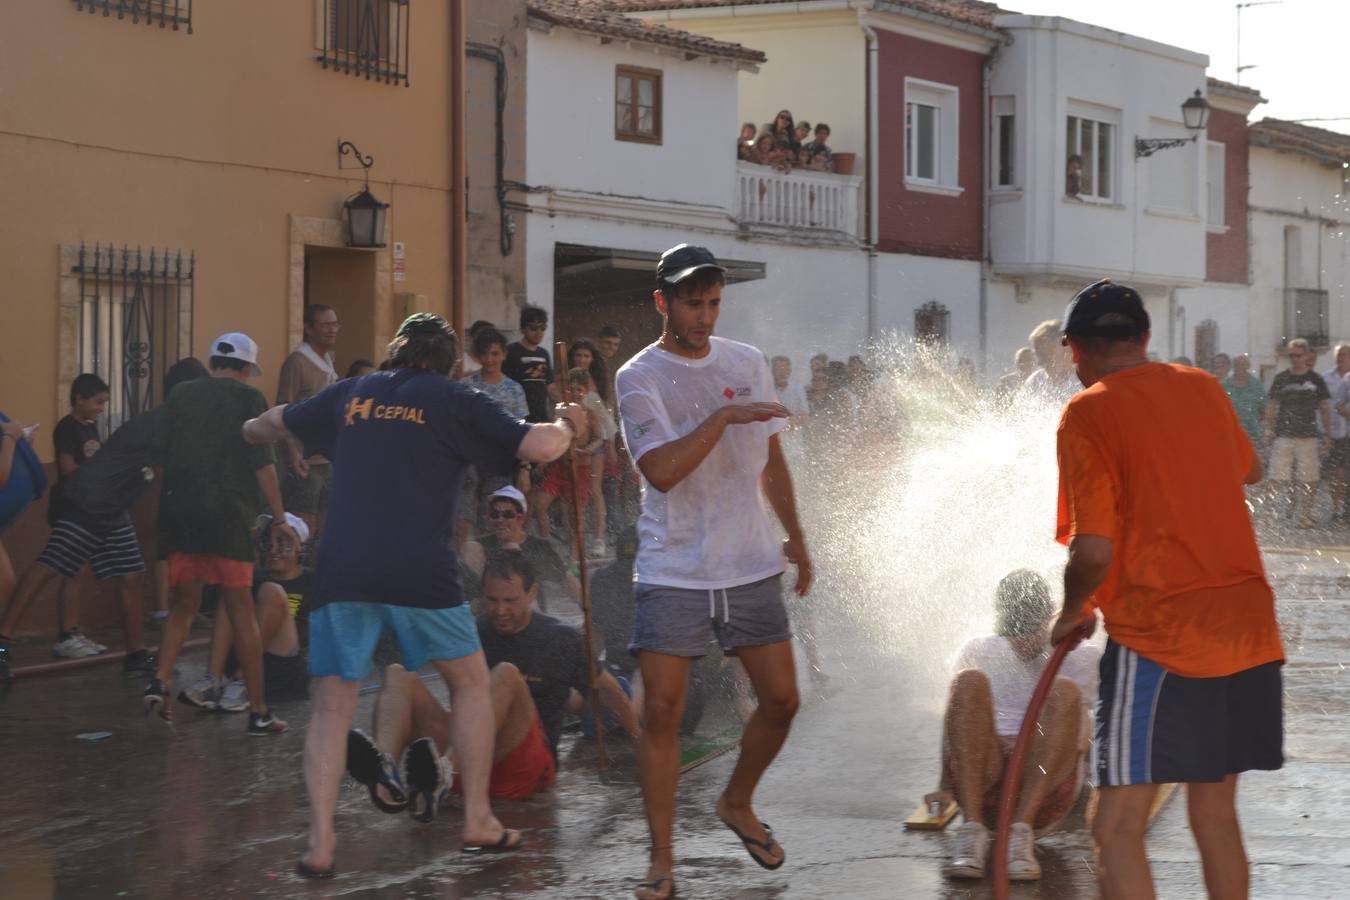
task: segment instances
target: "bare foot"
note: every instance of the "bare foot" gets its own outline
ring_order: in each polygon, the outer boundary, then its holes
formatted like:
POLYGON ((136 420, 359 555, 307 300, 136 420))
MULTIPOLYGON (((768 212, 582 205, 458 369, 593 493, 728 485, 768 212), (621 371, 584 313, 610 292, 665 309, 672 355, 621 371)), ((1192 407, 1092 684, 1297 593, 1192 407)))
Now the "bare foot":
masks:
POLYGON ((763 866, 775 868, 783 863, 785 856, 783 849, 769 833, 749 805, 734 807, 728 803, 723 795, 718 800, 715 809, 718 818, 741 837, 744 843, 745 838, 765 846, 758 846, 745 842, 746 851, 763 866))
POLYGON ((300 858, 302 866, 312 871, 321 872, 333 869, 336 842, 335 835, 331 835, 324 839, 317 840, 311 835, 308 851, 300 858))

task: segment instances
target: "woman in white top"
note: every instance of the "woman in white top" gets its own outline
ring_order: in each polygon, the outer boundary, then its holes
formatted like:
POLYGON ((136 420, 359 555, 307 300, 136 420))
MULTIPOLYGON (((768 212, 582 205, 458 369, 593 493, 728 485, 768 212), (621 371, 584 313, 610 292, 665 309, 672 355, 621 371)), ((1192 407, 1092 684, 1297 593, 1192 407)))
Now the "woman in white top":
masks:
POLYGON ((618 428, 610 408, 610 400, 606 395, 610 384, 604 360, 595 344, 587 338, 572 341, 568 353, 568 368, 583 368, 590 374, 590 386, 582 404, 587 411, 595 414, 599 421, 601 444, 590 459, 590 499, 593 534, 588 550, 588 556, 601 557, 606 555, 607 511, 602 488, 603 477, 607 464, 612 467, 616 458, 615 439, 618 428))

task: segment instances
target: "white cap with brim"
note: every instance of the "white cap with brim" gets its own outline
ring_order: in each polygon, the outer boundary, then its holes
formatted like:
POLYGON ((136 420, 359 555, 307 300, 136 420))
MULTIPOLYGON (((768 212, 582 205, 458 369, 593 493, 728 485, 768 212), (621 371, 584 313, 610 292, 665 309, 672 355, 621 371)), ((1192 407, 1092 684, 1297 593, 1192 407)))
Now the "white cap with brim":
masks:
MULTIPOLYGON (((305 521, 293 513, 287 512, 285 516, 285 521, 296 533, 302 544, 308 543, 310 536, 310 530, 305 521)), ((271 514, 264 513, 258 516, 255 522, 255 528, 260 531, 269 528, 273 520, 271 514)))
POLYGON ((253 375, 261 375, 262 371, 257 362, 258 349, 256 343, 244 333, 225 333, 212 342, 208 357, 221 357, 240 360, 251 364, 253 375))
POLYGON ((499 489, 490 495, 489 501, 500 499, 509 500, 517 504, 523 514, 528 511, 526 497, 520 490, 513 486, 508 485, 499 489))

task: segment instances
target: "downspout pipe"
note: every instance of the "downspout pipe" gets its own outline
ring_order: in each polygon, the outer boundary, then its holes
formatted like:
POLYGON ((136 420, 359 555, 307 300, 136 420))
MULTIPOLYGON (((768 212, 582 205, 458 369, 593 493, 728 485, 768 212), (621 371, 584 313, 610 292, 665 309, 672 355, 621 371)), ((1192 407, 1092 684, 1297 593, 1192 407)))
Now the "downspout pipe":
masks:
POLYGON ((878 37, 876 31, 866 23, 863 17, 871 4, 859 9, 859 24, 867 43, 867 75, 866 112, 867 148, 866 160, 867 204, 867 340, 874 343, 878 336, 879 320, 878 256, 877 246, 879 235, 879 88, 878 37))
POLYGON ((992 269, 992 231, 991 218, 993 182, 992 173, 992 103, 991 92, 993 68, 1003 44, 997 42, 985 59, 983 66, 981 99, 983 107, 983 137, 981 148, 982 217, 980 275, 978 295, 978 346, 981 371, 989 372, 988 343, 988 295, 992 269))
POLYGON ((451 282, 451 323, 462 344, 464 340, 468 286, 467 256, 468 252, 467 191, 468 187, 466 135, 466 51, 465 0, 449 0, 450 51, 449 57, 450 121, 450 189, 451 197, 449 247, 451 282))

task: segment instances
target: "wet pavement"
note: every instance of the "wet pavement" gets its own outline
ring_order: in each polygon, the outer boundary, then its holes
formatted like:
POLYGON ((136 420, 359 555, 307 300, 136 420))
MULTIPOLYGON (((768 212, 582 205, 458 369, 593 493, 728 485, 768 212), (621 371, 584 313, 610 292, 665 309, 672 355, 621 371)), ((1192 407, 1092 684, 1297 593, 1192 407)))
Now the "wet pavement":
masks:
MULTIPOLYGON (((531 829, 529 850, 487 859, 460 854, 455 809, 428 825, 378 813, 356 786, 344 787, 338 816, 340 877, 329 883, 306 883, 291 873, 304 839, 307 811, 299 767, 307 709, 303 703, 276 705, 292 731, 277 738, 248 738, 242 716, 181 713, 173 729, 140 715, 140 679, 111 666, 21 681, 0 696, 0 751, 7 783, 0 825, 0 898, 426 897, 627 897, 643 869, 645 838, 631 749, 619 740, 610 772, 597 775, 591 746, 569 742, 556 791, 535 802, 498 807, 507 824, 531 829), (104 742, 84 742, 77 733, 112 731, 104 742)), ((684 777, 680 798, 677 852, 680 896, 731 898, 980 898, 992 896, 987 885, 947 885, 938 874, 947 836, 904 832, 899 824, 936 780, 941 673, 901 656, 861 658, 840 648, 866 646, 865 630, 837 623, 822 628, 822 651, 833 682, 827 697, 810 696, 787 747, 761 787, 758 807, 787 848, 788 864, 776 873, 759 870, 712 814, 713 803, 732 766, 734 753, 709 761, 684 777)), ((1256 898, 1350 898, 1350 826, 1342 813, 1350 804, 1350 549, 1327 545, 1311 551, 1267 552, 1290 661, 1286 670, 1287 768, 1246 776, 1240 794, 1256 898)), ((1183 793, 1177 792, 1156 821, 1148 840, 1160 894, 1170 900, 1203 896, 1197 856, 1185 821, 1183 793)), ((1041 841, 1042 883, 1014 888, 1016 898, 1094 898, 1091 848, 1080 826, 1041 841)), ((180 686, 197 673, 204 659, 196 650, 180 665, 180 686)), ((367 723, 374 697, 365 696, 357 720, 367 723)))

